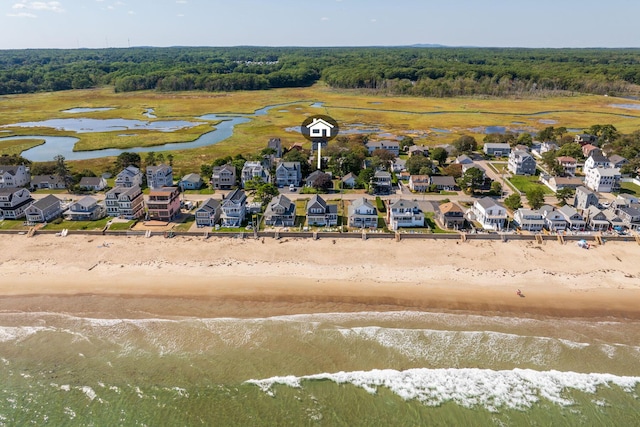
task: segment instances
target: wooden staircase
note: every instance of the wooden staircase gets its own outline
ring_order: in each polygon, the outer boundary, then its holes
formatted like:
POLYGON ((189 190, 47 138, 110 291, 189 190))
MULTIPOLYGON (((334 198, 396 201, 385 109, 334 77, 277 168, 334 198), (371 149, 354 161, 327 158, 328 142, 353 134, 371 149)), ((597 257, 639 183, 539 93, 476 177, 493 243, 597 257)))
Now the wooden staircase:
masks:
POLYGON ((564 235, 558 234, 557 237, 558 242, 563 245, 565 244, 565 240, 563 236, 564 235))
POLYGON ((543 244, 543 239, 541 234, 540 233, 536 233, 535 236, 536 242, 541 245, 543 244))

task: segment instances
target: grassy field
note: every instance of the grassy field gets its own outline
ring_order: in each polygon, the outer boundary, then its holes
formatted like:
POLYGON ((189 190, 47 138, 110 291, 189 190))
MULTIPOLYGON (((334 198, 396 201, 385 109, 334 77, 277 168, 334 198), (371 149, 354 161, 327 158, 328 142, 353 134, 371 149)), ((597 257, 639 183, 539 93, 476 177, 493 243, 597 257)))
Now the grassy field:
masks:
MULTIPOLYGON (((12 154, 18 155, 22 152, 31 148, 44 144, 44 140, 32 139, 25 139, 23 140, 0 141, 0 154, 14 155, 12 154)), ((5 135, 0 133, 0 137, 5 135)))
POLYGON ((130 220, 132 221, 124 222, 115 222, 110 225, 109 228, 110 231, 125 231, 130 229, 137 221, 135 220, 130 220))
POLYGON ((635 195, 636 197, 640 197, 640 186, 630 182, 621 182, 620 185, 621 189, 620 193, 623 193, 635 195))
POLYGON ((539 176, 529 176, 515 175, 508 179, 511 183, 515 187, 519 190, 524 194, 525 194, 533 188, 538 187, 542 188, 546 195, 550 195, 554 194, 552 190, 547 187, 539 182, 539 176))
MULTIPOLYGON (((595 124, 612 124, 624 133, 640 128, 640 113, 610 106, 616 103, 630 103, 612 97, 580 96, 536 99, 452 98, 431 98, 374 96, 361 91, 333 90, 321 84, 311 87, 227 93, 186 92, 168 93, 149 91, 115 94, 112 88, 7 96, 0 98, 11 102, 0 102, 0 126, 18 122, 43 120, 62 117, 117 118, 148 120, 141 113, 152 107, 158 120, 185 120, 198 121, 197 116, 213 113, 235 113, 252 114, 255 110, 269 105, 289 104, 269 110, 268 114, 254 117, 249 123, 236 126, 233 136, 212 146, 174 151, 174 172, 176 176, 199 171, 200 165, 228 155, 255 153, 266 146, 267 140, 272 137, 280 137, 285 147, 295 142, 308 143, 295 132, 287 132, 286 128, 298 126, 309 114, 328 114, 341 123, 343 130, 365 124, 398 136, 412 135, 419 144, 433 145, 451 142, 463 134, 474 135, 480 142, 484 136, 482 128, 489 126, 505 126, 511 129, 539 130, 552 124, 573 129, 583 129, 595 124), (81 114, 65 114, 60 111, 75 107, 113 107, 113 110, 81 114), (325 102, 322 108, 311 107, 312 102, 325 102), (444 129, 449 133, 434 132, 433 128, 444 129)), ((111 146, 154 145, 180 141, 189 142, 211 129, 211 123, 175 133, 128 131, 77 134, 47 129, 2 128, 12 131, 0 134, 4 136, 44 133, 51 135, 70 135, 80 138, 75 149, 96 149, 111 146), (117 137, 117 134, 135 134, 130 137, 117 137)), ((110 167, 112 158, 70 162, 73 169, 89 168, 101 173, 110 167)), ((19 150, 16 146, 0 143, 0 153, 19 150)))
POLYGON ((48 230, 61 230, 65 229, 72 230, 103 230, 110 218, 108 217, 103 218, 103 219, 95 221, 69 221, 65 220, 58 224, 50 223, 46 225, 43 229, 48 230))
POLYGON ((9 220, 5 219, 0 221, 0 230, 23 230, 28 231, 30 227, 28 226, 24 226, 24 219, 16 220, 9 220))

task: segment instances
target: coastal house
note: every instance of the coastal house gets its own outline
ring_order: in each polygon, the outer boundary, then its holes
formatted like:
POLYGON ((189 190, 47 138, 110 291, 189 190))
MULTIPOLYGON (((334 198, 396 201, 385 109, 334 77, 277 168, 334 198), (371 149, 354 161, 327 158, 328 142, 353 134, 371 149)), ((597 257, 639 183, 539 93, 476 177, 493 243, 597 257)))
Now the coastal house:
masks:
POLYGON ((149 196, 147 204, 148 218, 152 220, 167 221, 173 220, 180 212, 180 200, 179 198, 180 192, 178 187, 163 187, 154 189, 149 192, 149 196))
POLYGON ((376 194, 388 194, 392 192, 392 177, 390 172, 379 170, 374 173, 372 180, 373 187, 376 194))
POLYGON ((259 179, 265 183, 270 183, 270 174, 263 166, 260 162, 253 161, 249 161, 244 163, 241 173, 241 183, 243 188, 245 187, 246 183, 254 179, 259 179))
POLYGON ((31 190, 44 189, 65 189, 66 185, 65 181, 58 175, 37 175, 31 177, 30 186, 31 190))
POLYGON ((221 206, 221 202, 212 198, 207 198, 202 204, 195 212, 195 220, 198 227, 212 227, 219 221, 222 210, 221 206))
POLYGON ((595 205, 591 205, 585 210, 586 214, 586 222, 591 230, 596 231, 604 231, 609 230, 610 224, 604 212, 595 205))
POLYGON ((271 226, 290 227, 294 225, 295 221, 296 211, 295 204, 290 201, 285 195, 279 194, 281 195, 277 196, 268 204, 264 214, 264 218, 265 224, 271 226))
POLYGON ((105 202, 107 213, 110 216, 131 220, 140 218, 144 216, 144 200, 142 191, 139 186, 135 185, 129 188, 121 187, 115 187, 107 192, 105 202))
POLYGON ((543 154, 547 152, 554 151, 558 150, 559 148, 558 144, 554 142, 550 141, 547 141, 540 144, 540 151, 539 149, 540 154, 543 154))
POLYGON ((454 160, 455 165, 456 164, 463 164, 461 165, 468 164, 473 164, 474 162, 468 155, 464 154, 463 154, 459 156, 454 160))
POLYGON ((566 230, 567 226, 567 223, 563 215, 559 212, 553 207, 549 205, 544 205, 538 210, 541 212, 544 219, 546 228, 552 232, 560 232, 566 230))
POLYGON ((625 157, 615 154, 610 156, 609 155, 609 160, 612 167, 616 168, 620 168, 626 164, 628 163, 628 161, 625 157))
POLYGON ((229 190, 236 185, 236 168, 231 164, 226 164, 222 166, 217 166, 213 168, 211 179, 211 184, 214 189, 229 190))
POLYGON ((282 143, 280 138, 270 138, 268 142, 267 147, 275 151, 274 156, 277 158, 281 158, 283 154, 282 143))
POLYGON ((343 188, 351 188, 351 189, 355 188, 355 187, 357 183, 357 178, 351 171, 341 178, 343 188))
POLYGON ((99 204, 95 198, 87 196, 70 205, 68 210, 64 213, 66 220, 81 221, 92 221, 101 219, 105 217, 107 213, 105 206, 99 204))
POLYGON ((541 174, 539 178, 540 182, 550 188, 552 191, 557 192, 557 191, 565 188, 569 188, 574 190, 578 187, 584 184, 582 180, 578 178, 572 177, 565 177, 553 176, 546 174, 541 174))
POLYGON ((506 208, 490 197, 483 197, 483 198, 475 200, 473 205, 467 213, 467 218, 473 221, 477 221, 484 229, 495 230, 502 230, 507 224, 507 213, 506 208))
POLYGON ((474 168, 479 170, 482 174, 483 179, 486 179, 486 172, 485 168, 480 165, 480 164, 473 162, 469 163, 462 163, 461 166, 461 173, 463 174, 469 170, 470 169, 474 168))
POLYGON ((0 188, 0 218, 9 219, 18 219, 24 217, 26 208, 33 202, 30 192, 24 188, 16 188, 8 187, 6 188, 0 188))
POLYGON ((157 166, 147 166, 146 171, 147 186, 151 189, 158 189, 164 187, 169 187, 173 185, 173 172, 172 167, 167 165, 162 164, 157 166))
POLYGON ((301 183, 302 177, 301 166, 300 162, 285 162, 283 161, 278 164, 275 171, 275 175, 276 185, 279 187, 287 187, 291 185, 298 187, 301 183))
POLYGON ((392 165, 392 171, 396 174, 406 170, 406 160, 405 160, 398 157, 393 160, 392 165))
POLYGON ((596 192, 608 193, 618 191, 620 187, 621 174, 619 169, 610 167, 605 168, 601 167, 594 167, 586 169, 585 180, 585 186, 596 192))
POLYGON ((508 156, 511 152, 511 146, 507 143, 485 143, 483 147, 483 151, 485 155, 497 157, 508 156))
POLYGON ((43 223, 48 222, 57 218, 62 215, 61 200, 53 195, 47 195, 47 196, 32 203, 25 211, 26 221, 33 223, 43 223))
POLYGON ((316 170, 310 174, 306 179, 305 182, 305 186, 309 187, 313 187, 318 179, 326 179, 331 180, 332 176, 330 172, 326 173, 321 171, 322 170, 316 170))
POLYGON ((199 174, 195 173, 191 173, 186 175, 180 180, 179 185, 182 190, 197 190, 201 188, 203 184, 202 178, 199 174))
POLYGON ((591 190, 583 186, 577 186, 574 201, 574 207, 579 210, 585 210, 592 206, 598 206, 599 202, 597 195, 591 190))
POLYGON ((438 213, 438 218, 444 229, 454 229, 456 230, 464 228, 466 222, 463 209, 455 203, 451 202, 447 202, 439 206, 438 213))
POLYGON ((143 175, 139 168, 133 165, 129 165, 119 173, 117 175, 115 179, 115 186, 117 187, 130 188, 134 186, 142 187, 143 181, 143 175))
POLYGON ((87 191, 102 191, 107 187, 107 183, 105 179, 101 177, 82 177, 78 185, 80 189, 87 191))
POLYGON ((508 169, 512 174, 517 175, 535 175, 536 169, 536 162, 532 155, 525 151, 519 150, 514 150, 509 154, 508 163, 508 169))
POLYGON ((576 209, 568 205, 566 205, 557 209, 557 212, 561 214, 564 218, 568 229, 575 231, 581 231, 585 230, 586 226, 586 222, 582 216, 578 213, 576 209))
POLYGON ((338 206, 334 204, 327 204, 323 198, 316 194, 310 200, 307 204, 306 213, 307 224, 310 226, 336 226, 338 221, 338 206))
POLYGON ((368 151, 370 155, 377 149, 383 149, 389 151, 397 157, 399 156, 400 149, 400 145, 397 141, 385 140, 379 141, 370 141, 365 144, 368 151))
POLYGON ((240 189, 236 189, 223 199, 221 205, 222 211, 220 217, 222 227, 233 228, 240 227, 245 218, 246 212, 246 195, 244 191, 240 189))
POLYGON ((392 203, 388 201, 387 215, 386 219, 387 225, 390 230, 397 230, 403 227, 424 227, 424 223, 425 219, 424 214, 416 202, 403 199, 400 199, 392 203))
POLYGON ((577 161, 575 158, 568 156, 560 156, 555 159, 559 163, 563 170, 563 175, 575 176, 577 167, 577 161))
POLYGON ((514 214, 514 221, 519 228, 523 230, 534 232, 539 232, 544 228, 545 222, 541 211, 529 209, 521 208, 516 210, 514 214))
POLYGON ((418 155, 421 156, 425 156, 423 157, 429 156, 429 147, 422 145, 413 145, 408 148, 408 151, 409 157, 418 155))
POLYGON ((373 205, 365 198, 358 198, 351 203, 348 209, 348 221, 349 227, 360 228, 368 228, 373 229, 377 228, 378 220, 378 215, 377 208, 373 205))
POLYGON ((574 138, 574 143, 578 143, 582 146, 586 145, 587 144, 598 145, 598 139, 596 136, 588 134, 576 134, 574 138))
POLYGON ((430 177, 430 186, 434 187, 438 191, 454 191, 456 186, 455 179, 451 176, 434 176, 436 175, 430 177))
POLYGON ((613 228, 624 227, 625 225, 621 217, 616 214, 614 210, 610 209, 606 209, 602 211, 606 218, 609 223, 610 228, 613 228))
POLYGON ((31 179, 29 170, 23 165, 0 165, 0 188, 13 188, 24 187, 29 185, 31 179))
POLYGON ((427 175, 411 175, 409 179, 409 187, 411 191, 418 192, 428 192, 430 185, 430 177, 427 175))
POLYGON ((582 149, 583 156, 587 159, 594 150, 598 150, 600 149, 596 146, 591 144, 585 144, 587 145, 583 145, 581 149, 582 149))

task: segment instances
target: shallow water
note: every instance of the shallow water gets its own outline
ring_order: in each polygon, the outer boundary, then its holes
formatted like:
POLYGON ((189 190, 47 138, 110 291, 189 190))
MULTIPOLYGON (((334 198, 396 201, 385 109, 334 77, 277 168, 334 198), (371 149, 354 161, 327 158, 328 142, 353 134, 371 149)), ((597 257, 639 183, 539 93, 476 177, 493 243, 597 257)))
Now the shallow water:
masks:
POLYGON ((30 422, 81 425, 405 425, 457 424, 474 425, 511 425, 523 423, 574 425, 588 424, 637 425, 640 419, 638 396, 640 380, 640 322, 628 321, 597 321, 562 319, 537 319, 417 312, 374 312, 295 315, 248 319, 179 317, 128 319, 107 319, 48 312, 27 313, 6 311, 0 313, 0 410, 0 425, 22 425, 30 422))

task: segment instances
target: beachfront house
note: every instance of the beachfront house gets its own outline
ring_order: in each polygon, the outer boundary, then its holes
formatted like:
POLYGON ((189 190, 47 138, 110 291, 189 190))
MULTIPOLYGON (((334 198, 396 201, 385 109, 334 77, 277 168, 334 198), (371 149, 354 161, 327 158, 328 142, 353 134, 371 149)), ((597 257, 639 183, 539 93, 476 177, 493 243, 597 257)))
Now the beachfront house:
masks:
POLYGON ((147 204, 148 218, 152 220, 165 221, 172 221, 180 212, 180 200, 179 198, 180 192, 178 187, 162 187, 150 191, 147 204))
POLYGON ((409 179, 409 187, 411 191, 418 192, 428 192, 430 185, 430 177, 427 175, 411 175, 409 179))
POLYGON ((495 230, 502 230, 507 224, 507 213, 506 208, 490 197, 483 197, 483 198, 475 200, 473 205, 467 212, 467 218, 472 221, 477 221, 484 229, 495 230))
POLYGON ((78 185, 81 190, 90 191, 102 191, 107 187, 107 183, 105 179, 101 177, 82 177, 78 185))
POLYGON ((559 212, 553 207, 549 205, 544 205, 538 210, 541 212, 545 222, 545 226, 549 231, 554 232, 560 232, 566 230, 567 226, 567 223, 563 215, 559 212))
POLYGON ((144 200, 142 191, 139 186, 135 185, 129 188, 121 187, 116 187, 110 190, 106 194, 105 203, 108 215, 111 216, 131 220, 140 218, 144 216, 144 200))
POLYGON ((310 226, 336 226, 338 221, 338 206, 335 204, 327 204, 323 198, 316 194, 310 200, 307 204, 306 213, 307 224, 310 226))
POLYGON ((624 226, 632 230, 638 230, 640 227, 640 205, 636 203, 634 204, 625 206, 621 206, 615 209, 616 215, 621 219, 624 226))
POLYGON ((574 207, 579 210, 583 210, 587 209, 591 206, 598 206, 599 202, 597 195, 591 190, 583 186, 577 186, 574 201, 574 207))
POLYGON ((388 151, 392 153, 395 157, 399 156, 400 147, 398 141, 383 140, 381 141, 370 141, 366 143, 366 147, 370 155, 377 149, 383 149, 388 151))
POLYGON ((591 230, 596 231, 604 231, 609 230, 610 224, 604 212, 595 205, 590 205, 585 211, 586 222, 591 230))
POLYGON ((451 202, 446 202, 439 206, 439 213, 438 218, 444 229, 454 229, 456 230, 464 228, 466 222, 463 209, 455 203, 451 202))
POLYGON ((14 188, 23 187, 29 185, 31 179, 29 170, 23 165, 0 165, 0 188, 14 188))
POLYGON ((387 225, 390 230, 397 230, 403 227, 424 227, 425 218, 423 212, 416 201, 411 201, 403 199, 400 199, 391 204, 391 201, 387 201, 388 204, 386 222, 387 220, 387 225))
POLYGON ((298 187, 301 183, 302 177, 301 166, 300 162, 286 162, 282 161, 284 162, 280 162, 276 168, 275 173, 276 185, 279 187, 287 187, 291 185, 298 187))
POLYGON ((0 188, 0 218, 9 219, 18 219, 24 217, 26 208, 33 202, 30 192, 24 188, 0 188))
POLYGON ((167 165, 162 164, 157 166, 147 166, 146 171, 147 186, 151 189, 158 189, 164 187, 169 187, 173 185, 173 172, 172 167, 167 165))
POLYGON ((557 209, 557 212, 561 214, 564 218, 568 229, 575 231, 580 231, 585 230, 586 226, 586 222, 582 216, 578 213, 576 209, 568 205, 566 205, 557 209))
POLYGON ((47 196, 32 203, 25 211, 26 220, 31 223, 42 223, 49 222, 57 218, 62 215, 61 200, 53 195, 47 195, 47 196))
POLYGON ((30 186, 31 190, 44 189, 65 189, 66 185, 65 181, 58 175, 37 175, 31 177, 30 186))
POLYGON ((485 155, 497 157, 508 156, 511 152, 511 146, 507 143, 485 143, 483 147, 483 151, 485 155))
POLYGON ((214 226, 219 221, 222 210, 221 206, 221 202, 212 198, 207 198, 202 204, 195 212, 195 220, 198 227, 210 227, 214 226))
POLYGON ((285 195, 279 194, 281 195, 277 196, 268 204, 264 214, 264 218, 265 224, 270 226, 289 227, 293 226, 295 222, 296 210, 295 204, 290 201, 285 195))
POLYGON ((532 155, 525 151, 519 150, 514 150, 509 154, 508 163, 508 169, 512 174, 517 175, 535 175, 536 169, 536 162, 532 155))
POLYGON ((214 189, 229 190, 236 185, 236 169, 234 165, 230 164, 226 164, 222 166, 217 166, 213 168, 211 179, 211 184, 214 189))
POLYGON ((519 208, 514 214, 514 221, 519 229, 534 232, 539 232, 544 228, 545 222, 543 216, 541 212, 537 210, 528 209, 524 208, 519 208))
POLYGON ((203 182, 199 174, 195 173, 191 173, 186 175, 180 180, 179 185, 182 190, 197 190, 201 188, 203 184, 203 182))
POLYGON ((115 186, 117 187, 130 188, 134 186, 138 186, 141 187, 143 183, 143 175, 139 168, 135 167, 137 166, 129 165, 118 174, 115 179, 115 186))
POLYGON ((258 179, 266 183, 270 183, 270 176, 269 172, 265 169, 261 163, 256 161, 249 161, 244 163, 241 173, 241 182, 243 189, 247 182, 254 179, 258 179))
POLYGON ((69 209, 64 213, 66 220, 79 221, 93 221, 101 219, 105 217, 107 213, 106 208, 94 198, 89 196, 83 198, 70 205, 69 209))
POLYGON ((231 228, 236 228, 241 226, 246 214, 246 195, 244 191, 240 189, 236 189, 223 199, 221 205, 222 211, 220 217, 222 227, 231 228))
POLYGON ((373 229, 377 228, 378 222, 378 215, 377 208, 364 198, 358 198, 351 203, 348 209, 348 221, 349 227, 360 228, 368 228, 373 229))

